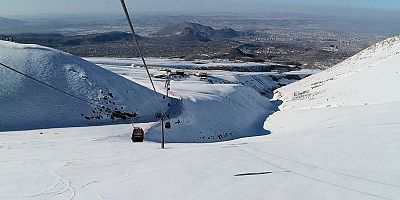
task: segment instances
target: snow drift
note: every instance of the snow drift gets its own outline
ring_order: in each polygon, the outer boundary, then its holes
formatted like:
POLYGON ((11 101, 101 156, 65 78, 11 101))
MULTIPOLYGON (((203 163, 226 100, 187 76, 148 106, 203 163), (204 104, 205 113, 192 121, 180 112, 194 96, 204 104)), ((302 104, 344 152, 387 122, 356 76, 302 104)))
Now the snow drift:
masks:
POLYGON ((78 57, 49 48, 36 45, 25 45, 8 42, 0 41, 0 61, 5 64, 37 79, 95 104, 93 105, 80 101, 29 79, 8 69, 0 67, 0 131, 32 129, 57 127, 80 126, 107 124, 129 120, 144 121, 153 120, 154 114, 160 109, 151 90, 95 65, 78 57))
POLYGON ((282 109, 299 109, 331 107, 366 105, 396 102, 400 100, 400 62, 400 36, 385 40, 370 47, 356 55, 333 67, 327 70, 304 79, 300 81, 278 89, 275 96, 283 101, 282 109))

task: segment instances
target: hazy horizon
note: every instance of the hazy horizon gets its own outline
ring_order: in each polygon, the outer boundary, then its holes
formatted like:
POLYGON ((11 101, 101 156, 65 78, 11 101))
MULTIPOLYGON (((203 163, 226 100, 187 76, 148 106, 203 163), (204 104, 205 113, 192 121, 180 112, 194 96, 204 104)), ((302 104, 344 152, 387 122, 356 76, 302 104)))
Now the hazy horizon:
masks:
MULTIPOLYGON (((321 15, 343 17, 354 17, 385 18, 397 15, 400 10, 400 4, 395 0, 385 0, 381 1, 371 0, 354 0, 350 2, 343 0, 291 0, 293 1, 285 0, 280 1, 272 0, 251 0, 244 2, 241 0, 220 0, 218 1, 204 0, 125 0, 129 8, 134 14, 149 14, 154 13, 171 14, 202 14, 206 13, 211 14, 226 13, 257 14, 280 13, 292 13, 312 15, 321 15)), ((5 17, 30 16, 44 16, 91 15, 116 15, 121 13, 120 1, 116 0, 112 1, 108 0, 91 0, 81 1, 77 0, 61 1, 39 0, 32 1, 26 0, 2 0, 3 2, 0 8, 0 16, 5 17)))

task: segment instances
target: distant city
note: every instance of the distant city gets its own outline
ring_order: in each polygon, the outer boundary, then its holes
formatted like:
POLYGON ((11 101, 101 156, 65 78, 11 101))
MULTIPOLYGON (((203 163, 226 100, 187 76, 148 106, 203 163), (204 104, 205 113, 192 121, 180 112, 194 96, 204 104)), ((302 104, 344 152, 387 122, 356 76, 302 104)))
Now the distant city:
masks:
MULTIPOLYGON (((381 32, 379 28, 372 30, 370 26, 355 22, 351 23, 337 20, 307 17, 282 17, 248 17, 232 15, 226 16, 205 15, 197 16, 176 16, 145 15, 135 17, 135 22, 146 57, 182 58, 187 60, 206 59, 204 60, 218 59, 236 60, 240 62, 269 62, 295 65, 304 68, 326 69, 340 62, 372 44, 395 34, 396 30, 381 32)), ((20 43, 33 43, 56 48, 83 57, 138 57, 137 53, 131 42, 132 38, 128 31, 126 23, 121 16, 113 16, 108 18, 91 17, 81 18, 76 17, 31 19, 27 18, 16 19, 0 18, 0 38, 14 40, 20 43)))

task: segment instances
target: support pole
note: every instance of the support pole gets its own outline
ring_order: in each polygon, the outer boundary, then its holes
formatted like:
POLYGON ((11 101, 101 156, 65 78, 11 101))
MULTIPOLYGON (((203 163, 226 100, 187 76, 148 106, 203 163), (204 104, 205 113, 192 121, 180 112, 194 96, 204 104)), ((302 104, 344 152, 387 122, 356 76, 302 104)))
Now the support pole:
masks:
POLYGON ((161 126, 161 149, 165 149, 165 144, 164 129, 164 116, 161 116, 161 123, 162 121, 161 126))
POLYGON ((167 72, 166 85, 166 97, 168 98, 169 97, 170 83, 170 74, 171 73, 167 72))

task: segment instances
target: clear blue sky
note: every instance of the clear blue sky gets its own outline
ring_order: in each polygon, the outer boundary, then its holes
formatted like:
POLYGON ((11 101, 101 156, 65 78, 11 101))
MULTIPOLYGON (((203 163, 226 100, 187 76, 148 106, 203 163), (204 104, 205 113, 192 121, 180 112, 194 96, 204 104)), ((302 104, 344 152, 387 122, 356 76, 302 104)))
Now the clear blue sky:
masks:
MULTIPOLYGON (((374 10, 400 12, 400 0, 126 0, 127 3, 131 10, 136 12, 158 12, 173 13, 214 12, 258 12, 271 11, 294 12, 292 11, 300 12, 339 13, 343 10, 374 10)), ((120 12, 119 0, 1 0, 0 11, 0 16, 19 15, 61 14, 112 14, 120 12)))

